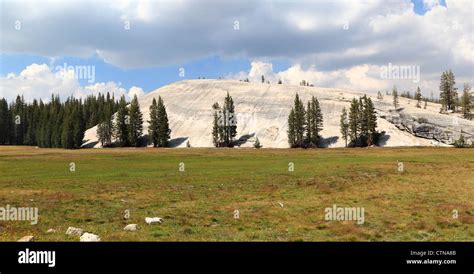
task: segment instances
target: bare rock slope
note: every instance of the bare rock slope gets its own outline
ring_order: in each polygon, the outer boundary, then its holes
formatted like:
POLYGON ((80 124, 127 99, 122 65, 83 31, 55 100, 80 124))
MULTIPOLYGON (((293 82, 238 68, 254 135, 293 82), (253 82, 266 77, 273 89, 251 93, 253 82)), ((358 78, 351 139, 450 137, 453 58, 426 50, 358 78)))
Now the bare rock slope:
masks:
MULTIPOLYGON (((139 102, 144 119, 144 128, 143 133, 147 134, 149 115, 149 108, 154 98, 162 97, 166 105, 171 131, 171 145, 175 147, 185 147, 188 140, 192 147, 213 147, 211 134, 213 114, 211 106, 215 102, 222 102, 228 91, 233 98, 236 112, 239 144, 243 147, 252 146, 256 136, 264 147, 283 148, 288 147, 287 136, 287 118, 293 103, 295 93, 299 94, 304 103, 314 95, 320 102, 324 119, 324 129, 322 133, 324 147, 341 147, 345 144, 340 136, 339 127, 340 115, 343 107, 349 108, 351 99, 364 95, 363 93, 337 89, 271 84, 249 83, 232 80, 187 80, 177 82, 160 88, 140 98, 139 102)), ((458 139, 461 132, 468 141, 474 137, 474 122, 463 119, 456 114, 439 114, 440 105, 429 103, 426 109, 416 107, 416 101, 400 97, 400 106, 398 110, 394 110, 391 96, 386 96, 382 99, 377 99, 374 94, 366 94, 372 98, 378 114, 378 131, 385 131, 385 135, 380 142, 379 146, 422 146, 447 145, 458 139)), ((96 127, 86 130, 85 147, 101 147, 97 142, 96 127)))

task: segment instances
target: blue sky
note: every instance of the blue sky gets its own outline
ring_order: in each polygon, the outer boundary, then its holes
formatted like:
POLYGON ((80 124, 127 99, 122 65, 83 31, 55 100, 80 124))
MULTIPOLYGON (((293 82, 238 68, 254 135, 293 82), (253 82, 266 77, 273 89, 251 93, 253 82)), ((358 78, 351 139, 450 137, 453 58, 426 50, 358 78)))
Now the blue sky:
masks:
POLYGON ((19 92, 27 92, 29 96, 48 97, 54 84, 59 90, 78 89, 80 94, 103 87, 125 93, 135 87, 147 92, 176 81, 201 77, 256 80, 264 73, 271 82, 283 78, 285 83, 294 84, 304 78, 318 86, 358 89, 373 91, 387 88, 396 84, 406 89, 414 89, 415 85, 410 79, 396 82, 380 78, 380 69, 389 64, 421 66, 422 82, 417 84, 432 92, 443 69, 453 69, 461 82, 472 82, 473 71, 472 48, 472 2, 436 0, 362 1, 285 1, 259 2, 231 1, 224 3, 188 0, 179 4, 153 1, 145 4, 135 1, 120 3, 113 2, 70 1, 54 3, 18 2, 1 2, 3 12, 1 28, 0 83, 0 97, 12 97, 19 92), (65 63, 69 66, 93 66, 95 70, 94 84, 87 79, 79 79, 75 82, 50 78, 58 67, 65 63), (179 68, 185 68, 185 77, 180 77, 179 68), (122 25, 128 23, 130 27, 126 31, 122 25), (18 21, 22 27, 16 29, 18 21), (237 20, 239 29, 234 28, 237 20))
MULTIPOLYGON (((414 5, 414 10, 417 14, 422 15, 423 15, 429 10, 423 2, 423 0, 411 0, 411 1, 414 5)), ((443 6, 446 6, 446 2, 444 0, 440 0, 442 1, 439 1, 439 4, 443 6)))
MULTIPOLYGON (((19 74, 27 66, 33 63, 42 64, 47 64, 54 69, 57 65, 63 67, 65 62, 69 66, 80 66, 84 65, 91 66, 95 66, 95 82, 107 82, 111 81, 121 83, 121 86, 128 89, 135 85, 143 88, 145 92, 149 92, 161 86, 181 80, 190 79, 196 79, 199 77, 204 77, 208 79, 214 79, 223 78, 229 74, 250 69, 250 60, 242 58, 227 58, 223 59, 218 56, 213 56, 182 64, 168 66, 133 69, 124 69, 107 63, 102 59, 96 56, 89 58, 67 57, 68 56, 53 59, 48 57, 22 54, 2 54, 0 57, 1 66, 0 75, 5 76, 9 73, 19 74), (179 71, 181 67, 185 69, 184 77, 180 77, 179 71)), ((272 60, 273 67, 277 71, 284 70, 289 67, 289 62, 284 60, 272 60)), ((89 84, 87 79, 78 79, 81 85, 85 85, 89 84)))

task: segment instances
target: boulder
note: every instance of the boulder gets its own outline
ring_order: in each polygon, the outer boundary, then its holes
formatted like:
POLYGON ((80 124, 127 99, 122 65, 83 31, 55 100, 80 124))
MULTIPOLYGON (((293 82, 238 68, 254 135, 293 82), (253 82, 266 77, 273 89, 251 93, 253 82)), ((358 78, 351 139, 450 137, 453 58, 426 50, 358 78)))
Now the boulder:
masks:
POLYGON ((79 236, 83 234, 83 229, 72 227, 68 227, 67 231, 66 229, 66 234, 69 235, 75 235, 79 236))
POLYGON ((123 230, 128 231, 136 231, 138 228, 137 224, 129 224, 123 228, 125 229, 123 230))
POLYGON ((163 221, 163 219, 159 217, 146 217, 145 220, 146 223, 152 225, 150 224, 160 223, 160 225, 163 221))
POLYGON ((90 233, 85 232, 80 238, 80 242, 97 242, 101 241, 100 237, 97 235, 90 233))
POLYGON ((25 236, 18 240, 18 242, 30 242, 34 241, 34 236, 28 235, 30 236, 25 236))

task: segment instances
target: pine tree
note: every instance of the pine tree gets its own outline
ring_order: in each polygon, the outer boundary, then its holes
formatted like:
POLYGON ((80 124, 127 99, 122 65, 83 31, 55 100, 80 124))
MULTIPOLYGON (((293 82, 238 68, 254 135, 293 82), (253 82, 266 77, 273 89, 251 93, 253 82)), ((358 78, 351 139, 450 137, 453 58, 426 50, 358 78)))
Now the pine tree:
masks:
POLYGON ((257 136, 254 144, 254 148, 259 149, 263 146, 261 145, 259 140, 257 136))
POLYGON ((427 98, 424 98, 424 109, 428 108, 427 107, 427 98))
POLYGON ((463 90, 463 94, 461 98, 461 106, 464 119, 465 118, 470 118, 471 114, 472 101, 472 96, 470 93, 471 88, 469 84, 464 84, 463 90))
POLYGON ((117 113, 115 121, 114 136, 121 146, 128 146, 130 145, 129 140, 129 135, 128 130, 130 119, 126 101, 124 95, 122 95, 118 104, 117 111, 117 113))
POLYGON ((349 125, 346 108, 344 106, 342 112, 340 119, 340 130, 342 137, 342 138, 345 142, 345 147, 347 147, 347 143, 349 132, 349 125))
POLYGON ((158 142, 158 146, 161 147, 168 147, 169 143, 170 135, 171 131, 169 127, 169 123, 167 115, 166 108, 163 101, 161 97, 159 95, 157 107, 158 125, 157 132, 158 142))
POLYGON ((233 138, 235 138, 237 134, 237 120, 235 116, 235 112, 233 99, 232 98, 227 91, 227 95, 225 98, 223 111, 224 119, 224 125, 225 135, 224 142, 226 146, 232 147, 233 145, 233 138))
POLYGON ((350 143, 354 146, 356 146, 360 131, 359 132, 360 127, 360 123, 359 118, 360 117, 359 112, 359 102, 358 100, 354 98, 351 103, 350 109, 349 112, 349 131, 350 143))
POLYGON ((318 146, 320 139, 320 132, 322 131, 323 127, 323 117, 320 105, 318 99, 313 96, 310 102, 308 102, 308 111, 307 116, 312 118, 308 119, 307 130, 309 132, 311 132, 309 140, 311 145, 318 146))
POLYGON ((367 122, 367 145, 369 146, 375 144, 378 140, 378 133, 376 129, 377 127, 377 118, 374 105, 370 97, 365 97, 365 102, 364 106, 365 106, 364 112, 366 117, 365 121, 367 122))
POLYGON ((306 126, 307 124, 306 131, 306 138, 309 145, 310 146, 314 145, 313 144, 313 140, 312 135, 313 132, 312 127, 313 126, 312 119, 314 119, 314 114, 313 116, 311 101, 309 101, 307 102, 306 119, 306 126))
POLYGON ((358 112, 359 116, 359 128, 360 132, 359 134, 359 138, 364 140, 360 140, 361 143, 365 143, 368 135, 368 118, 369 118, 365 110, 366 108, 367 100, 367 96, 365 95, 359 98, 359 108, 358 112))
POLYGON ((54 96, 53 102, 51 105, 51 114, 49 122, 49 124, 50 142, 49 147, 61 147, 61 139, 62 129, 61 127, 63 123, 64 115, 64 109, 61 104, 59 97, 60 96, 54 96))
POLYGON ((376 130, 377 126, 377 118, 375 108, 371 98, 364 95, 358 100, 354 98, 351 103, 349 114, 349 123, 345 122, 347 118, 346 110, 344 108, 340 121, 341 133, 345 139, 350 138, 350 146, 370 146, 377 143, 380 133, 376 130))
POLYGON ((394 87, 392 91, 393 100, 393 104, 396 111, 398 109, 399 103, 398 92, 395 86, 394 87))
POLYGON ((237 134, 237 120, 235 115, 235 111, 234 104, 232 97, 227 92, 222 109, 217 102, 212 106, 214 112, 213 129, 212 135, 213 137, 213 142, 216 147, 226 146, 229 147, 234 147, 234 139, 237 134))
POLYGON ((8 104, 6 99, 2 98, 0 101, 0 144, 9 144, 10 128, 10 116, 8 104))
POLYGON ((457 148, 464 148, 466 146, 466 142, 465 142, 463 134, 462 135, 462 132, 459 138, 459 139, 454 142, 454 146, 457 148))
POLYGON ((415 99, 417 102, 416 106, 417 108, 421 108, 421 103, 422 97, 420 88, 418 87, 415 94, 415 99))
POLYGON ((158 117, 158 106, 155 98, 153 98, 152 104, 149 109, 150 113, 150 120, 148 121, 149 125, 148 130, 148 138, 155 148, 159 145, 158 130, 159 130, 158 117))
POLYGON ((136 147, 140 146, 141 137, 143 128, 143 119, 138 100, 136 95, 134 95, 134 97, 131 102, 129 110, 129 123, 128 127, 129 139, 130 145, 136 147))
POLYGON ((220 147, 221 143, 220 136, 221 127, 219 124, 219 115, 220 107, 218 103, 214 103, 212 108, 213 108, 214 111, 213 116, 213 122, 212 133, 213 143, 215 147, 220 147))
POLYGON ((61 146, 62 148, 71 149, 74 147, 73 130, 74 121, 73 120, 71 108, 71 102, 72 98, 70 98, 66 101, 64 109, 63 110, 63 116, 61 130, 61 146))
POLYGON ((300 98, 298 94, 295 95, 294 104, 294 116, 295 138, 295 142, 298 147, 302 147, 304 143, 304 135, 306 128, 306 123, 305 118, 306 112, 303 103, 300 98))
POLYGON ((455 77, 452 71, 450 70, 449 70, 442 73, 440 81, 440 99, 442 106, 442 110, 444 111, 448 111, 450 110, 455 111, 456 102, 457 94, 457 89, 455 86, 455 77))
POLYGON ((102 120, 99 124, 97 128, 97 135, 99 142, 103 145, 101 146, 106 147, 111 146, 112 142, 113 133, 114 127, 112 117, 112 110, 113 112, 111 105, 107 105, 104 107, 103 114, 104 118, 102 120))
POLYGON ((19 145, 23 145, 24 143, 25 131, 27 120, 26 122, 25 107, 23 98, 18 95, 15 102, 13 106, 13 134, 14 144, 19 145))
POLYGON ((261 82, 264 83, 265 83, 265 78, 263 74, 261 77, 261 82))
POLYGON ((379 100, 383 100, 383 96, 381 92, 379 90, 377 93, 377 99, 379 100))
POLYGON ((27 118, 28 124, 26 129, 25 144, 28 145, 32 146, 37 144, 37 129, 39 122, 39 111, 38 100, 34 99, 32 104, 26 106, 27 112, 27 118))
POLYGON ((75 104, 74 108, 73 115, 72 115, 74 123, 73 128, 73 147, 76 148, 80 148, 83 142, 84 134, 86 129, 85 127, 85 123, 81 109, 81 103, 80 101, 75 104))
POLYGON ((288 117, 288 132, 287 130, 288 138, 288 142, 291 148, 292 146, 292 148, 296 147, 296 138, 295 119, 295 112, 294 108, 292 108, 288 117))
POLYGON ((112 134, 111 136, 112 129, 111 124, 112 126, 111 120, 105 120, 97 125, 97 136, 98 140, 104 148, 105 147, 110 146, 112 142, 112 134))

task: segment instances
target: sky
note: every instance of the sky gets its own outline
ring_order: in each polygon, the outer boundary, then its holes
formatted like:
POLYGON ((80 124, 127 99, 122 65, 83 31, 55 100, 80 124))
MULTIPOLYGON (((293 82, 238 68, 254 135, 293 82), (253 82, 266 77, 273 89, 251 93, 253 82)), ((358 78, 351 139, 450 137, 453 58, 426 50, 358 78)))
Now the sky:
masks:
POLYGON ((48 100, 53 92, 64 98, 71 95, 82 96, 108 91, 116 95, 141 96, 162 86, 177 81, 202 77, 209 79, 249 79, 253 82, 260 81, 262 75, 273 84, 281 80, 285 84, 297 85, 303 79, 316 86, 370 92, 389 90, 396 86, 399 91, 413 91, 419 86, 425 96, 438 95, 440 74, 449 68, 454 72, 459 90, 464 83, 474 84, 474 0, 337 0, 289 1, 249 0, 211 1, 207 0, 145 1, 1 1, 0 48, 0 96, 12 100, 20 93, 30 102, 33 98, 48 100))

